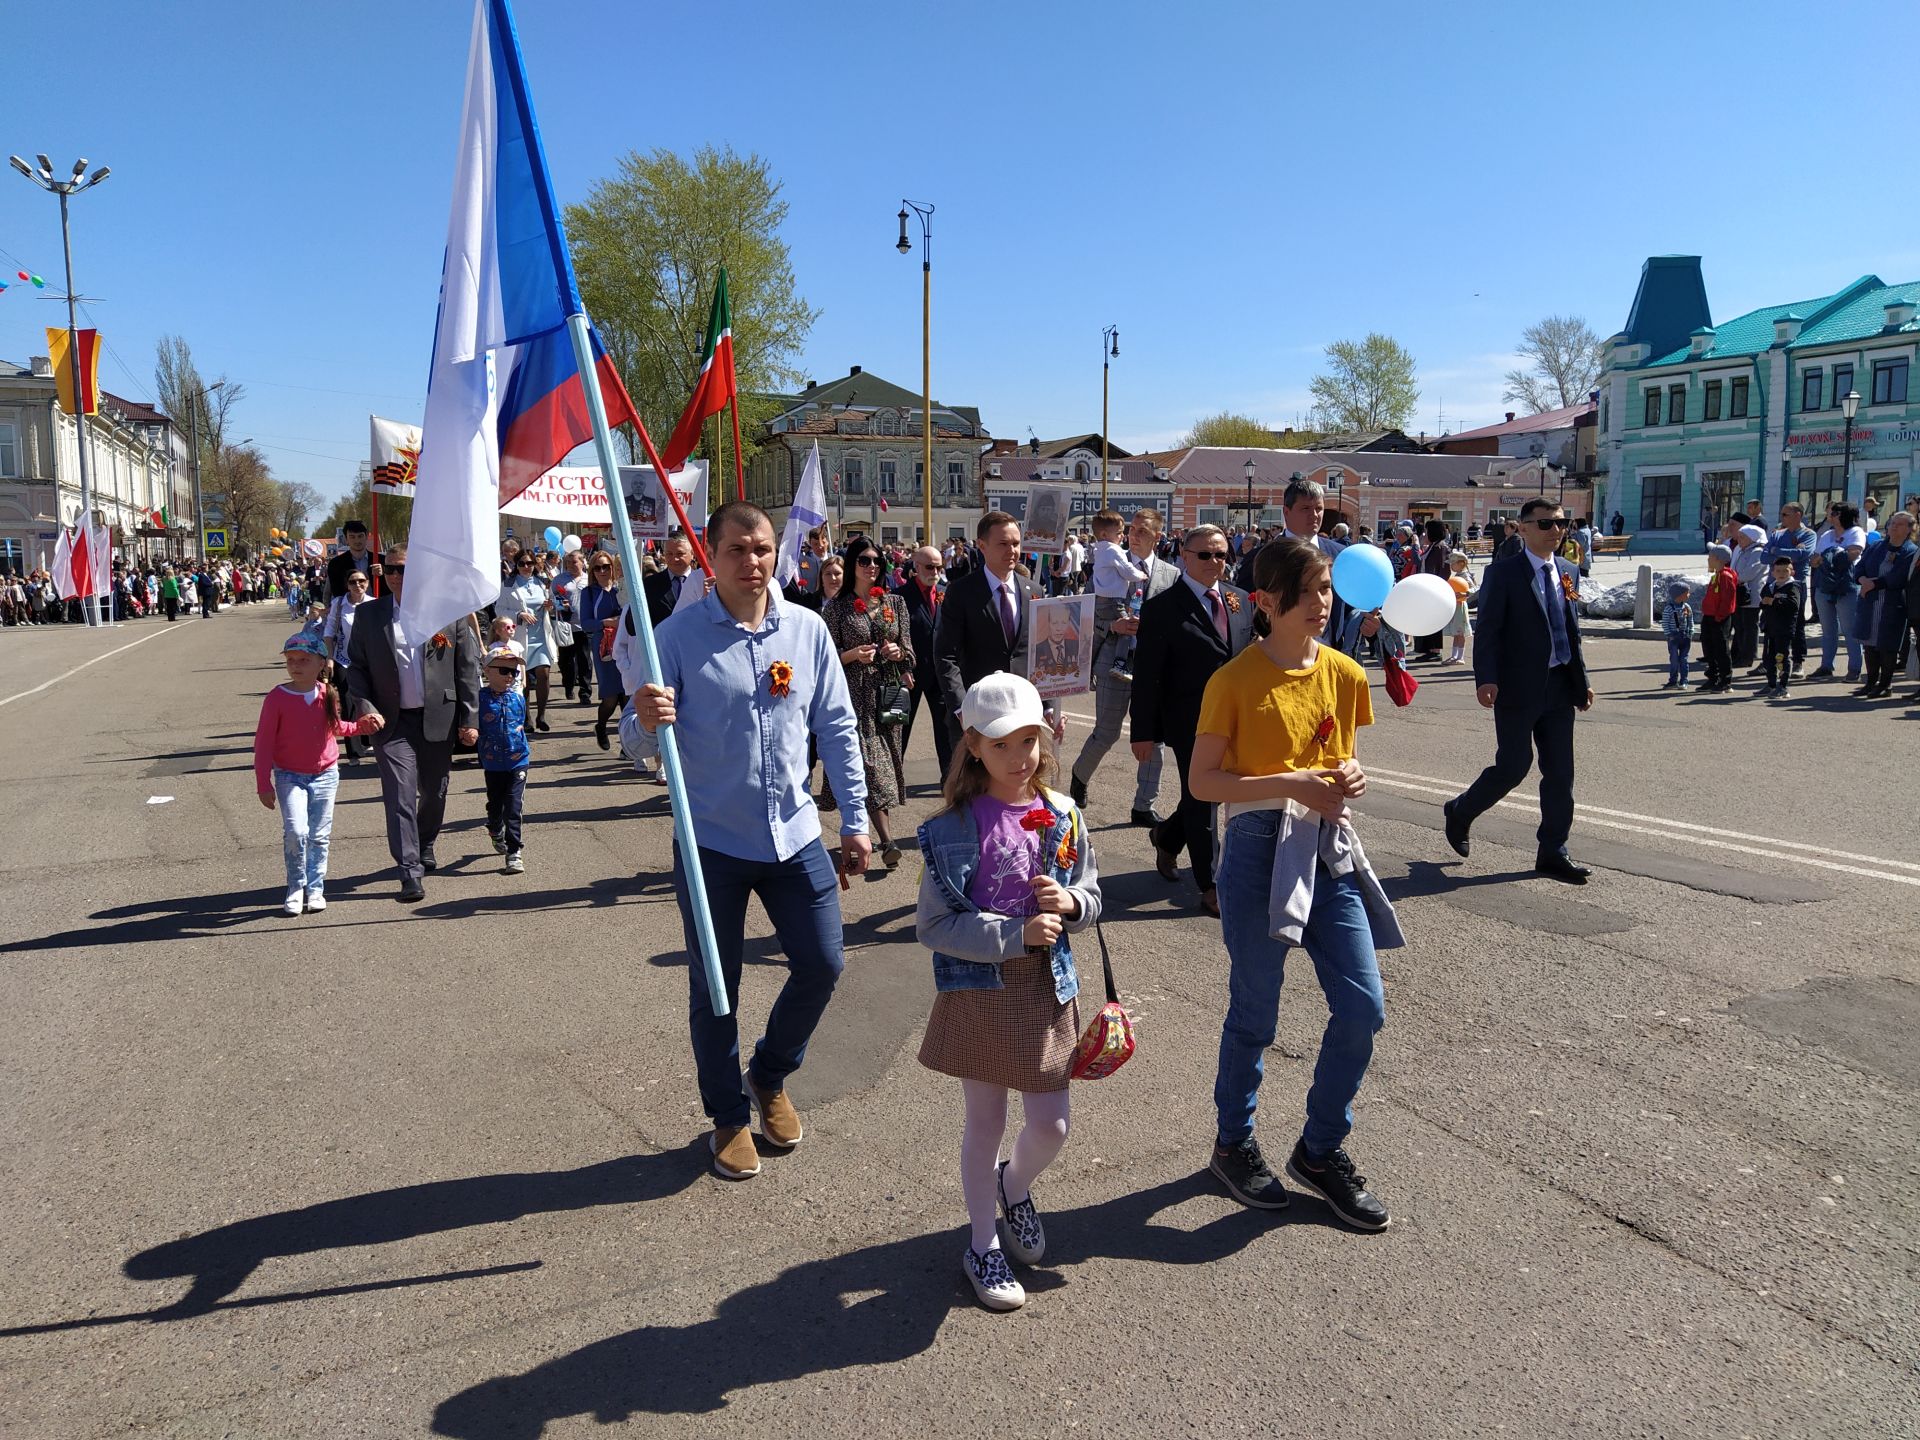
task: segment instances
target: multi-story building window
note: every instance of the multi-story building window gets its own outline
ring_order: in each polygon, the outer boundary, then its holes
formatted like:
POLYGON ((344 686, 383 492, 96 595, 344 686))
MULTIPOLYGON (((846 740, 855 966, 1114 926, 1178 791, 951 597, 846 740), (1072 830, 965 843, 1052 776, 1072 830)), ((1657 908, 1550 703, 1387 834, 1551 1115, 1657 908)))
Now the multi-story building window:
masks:
POLYGON ((1745 474, 1743 470, 1705 472, 1700 475, 1702 516, 1711 520, 1716 531, 1725 520, 1740 512, 1744 506, 1745 474))
POLYGON ((18 478, 20 474, 18 434, 17 427, 11 422, 0 423, 0 478, 18 478))
POLYGON ((926 478, 924 460, 916 460, 913 464, 913 477, 914 481, 913 496, 918 497, 924 495, 926 478))
POLYGON ((1644 475, 1642 482, 1639 528, 1644 531, 1670 531, 1679 529, 1679 517, 1681 474, 1644 475))
POLYGON ((1806 517, 1823 518, 1830 504, 1844 499, 1844 474, 1842 465, 1801 466, 1798 470, 1799 499, 1806 517))
POLYGON ((1865 476, 1864 496, 1875 499, 1879 515, 1883 523, 1900 505, 1900 473, 1896 471, 1868 471, 1865 476))
POLYGON ((1729 405, 1729 417, 1734 419, 1747 418, 1749 413, 1749 403, 1750 381, 1748 377, 1736 377, 1730 382, 1729 405))
POLYGON ((897 461, 890 459, 884 459, 878 462, 878 481, 877 490, 879 494, 891 496, 897 493, 897 461))
POLYGON ((1686 399, 1686 386, 1682 384, 1668 386, 1668 424, 1676 425, 1685 423, 1686 399))
POLYGON ((1872 389, 1870 403, 1874 405, 1907 403, 1909 360, 1902 358, 1875 361, 1873 366, 1872 389))
POLYGON ((1661 424, 1661 392, 1655 388, 1644 391, 1644 406, 1643 425, 1650 427, 1661 424))
POLYGON ((864 465, 863 457, 848 454, 843 461, 843 485, 844 493, 849 496, 859 496, 865 494, 864 465))
POLYGON ((945 494, 950 497, 964 496, 966 491, 964 462, 948 461, 946 468, 946 483, 945 494))
POLYGON ((1721 419, 1723 382, 1715 379, 1704 382, 1703 391, 1703 404, 1702 421, 1715 421, 1721 419))
POLYGON ((1823 371, 1817 367, 1803 372, 1802 376, 1803 394, 1800 408, 1804 411, 1816 411, 1822 408, 1823 378, 1823 371))
POLYGON ((1844 397, 1853 389, 1854 377, 1854 366, 1850 364, 1836 364, 1833 369, 1831 394, 1829 403, 1834 408, 1839 408, 1844 397))

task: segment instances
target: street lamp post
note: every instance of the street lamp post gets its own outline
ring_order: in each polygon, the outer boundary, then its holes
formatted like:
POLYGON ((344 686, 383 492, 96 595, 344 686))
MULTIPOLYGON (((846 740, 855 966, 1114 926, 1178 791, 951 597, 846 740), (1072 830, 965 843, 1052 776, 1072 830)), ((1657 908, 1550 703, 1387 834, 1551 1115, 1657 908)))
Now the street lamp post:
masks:
MULTIPOLYGON (((77 328, 76 305, 72 269, 69 210, 69 197, 102 182, 110 173, 110 167, 102 166, 83 179, 88 162, 84 158, 77 161, 68 180, 56 181, 47 155, 39 154, 37 170, 16 154, 10 157, 10 164, 39 187, 59 197, 65 264, 71 382, 76 412, 77 445, 82 497, 82 524, 91 531, 93 508, 91 470, 87 451, 77 328)), ((89 596, 82 606, 89 626, 97 627, 104 623, 100 617, 99 596, 89 596)))
POLYGON ((1118 358, 1117 325, 1110 325, 1102 331, 1103 371, 1102 427, 1101 489, 1101 507, 1104 511, 1108 506, 1108 411, 1110 358, 1118 358))
POLYGON ((198 436, 198 415, 201 407, 206 404, 206 396, 210 391, 222 389, 227 382, 221 380, 196 390, 189 398, 190 435, 194 461, 193 478, 193 500, 194 522, 199 532, 195 545, 195 554, 204 561, 205 557, 204 548, 206 521, 204 514, 201 475, 201 453, 198 436))
POLYGON ((899 232, 896 248, 903 255, 910 254, 912 246, 908 233, 909 208, 919 218, 923 257, 923 507, 924 543, 933 543, 934 532, 932 494, 933 480, 933 432, 930 367, 930 218, 936 207, 904 200, 898 216, 899 232))
POLYGON ((1246 487, 1245 500, 1241 508, 1245 509, 1245 525, 1243 545, 1251 545, 1253 541, 1254 519, 1253 483, 1258 467, 1255 459, 1249 455, 1243 465, 1246 487))
POLYGON ((1844 420, 1843 463, 1841 497, 1844 502, 1850 494, 1851 476, 1851 448, 1854 424, 1860 401, 1859 393, 1851 390, 1840 401, 1844 420))

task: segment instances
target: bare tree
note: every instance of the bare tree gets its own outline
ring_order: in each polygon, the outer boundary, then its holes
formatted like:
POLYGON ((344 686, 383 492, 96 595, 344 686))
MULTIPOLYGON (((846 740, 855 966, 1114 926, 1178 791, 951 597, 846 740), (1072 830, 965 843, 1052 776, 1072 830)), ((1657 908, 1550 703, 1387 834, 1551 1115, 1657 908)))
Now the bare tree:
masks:
POLYGON ((301 532, 306 528, 308 520, 315 515, 324 503, 324 498, 315 487, 305 482, 285 481, 277 483, 277 527, 289 533, 301 532))
POLYGON ((158 407, 191 433, 196 421, 205 464, 211 472, 213 460, 224 450, 230 412, 246 394, 243 386, 222 376, 209 385, 199 374, 188 343, 179 335, 162 336, 156 346, 155 385, 158 407))
POLYGON ((1525 329, 1517 352, 1531 362, 1529 369, 1508 371, 1502 399, 1524 405, 1530 414, 1582 404, 1597 383, 1601 368, 1602 340, 1580 317, 1551 315, 1525 329))
POLYGON ((225 495, 228 526, 235 539, 257 547, 265 538, 269 529, 276 525, 280 499, 280 489, 260 451, 252 446, 227 446, 215 453, 208 467, 206 485, 211 490, 225 495))

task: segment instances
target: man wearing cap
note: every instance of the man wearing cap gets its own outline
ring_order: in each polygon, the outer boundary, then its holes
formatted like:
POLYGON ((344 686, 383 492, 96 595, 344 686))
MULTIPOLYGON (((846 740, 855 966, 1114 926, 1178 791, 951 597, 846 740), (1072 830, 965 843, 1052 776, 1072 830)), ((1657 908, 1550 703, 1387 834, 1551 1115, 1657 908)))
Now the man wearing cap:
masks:
POLYGON ((404 583, 406 547, 397 544, 389 547, 382 573, 388 593, 358 609, 348 641, 347 686, 364 712, 379 714, 385 722, 374 743, 391 854, 402 875, 398 899, 409 904, 424 898, 423 873, 439 868, 434 847, 443 820, 456 735, 467 746, 477 741, 479 639, 470 620, 457 620, 421 644, 403 645, 395 623, 404 583))
POLYGON ((717 1015, 709 992, 686 873, 676 846, 674 881, 689 956, 690 1028, 701 1102, 714 1127, 708 1142, 717 1174, 740 1181, 759 1173, 759 1157, 748 1123, 757 1108, 764 1140, 783 1151, 803 1139, 802 1122, 784 1087, 801 1063, 843 968, 843 929, 835 867, 821 842, 819 816, 809 790, 809 737, 815 740, 839 806, 841 877, 864 872, 871 847, 866 832, 866 785, 856 720, 841 661, 821 618, 781 597, 773 580, 777 551, 771 519, 758 506, 737 500, 712 513, 706 533, 716 588, 696 604, 673 615, 656 633, 660 674, 632 697, 637 720, 649 733, 674 722, 682 705, 690 722, 674 729, 729 1010, 717 1015), (742 1079, 737 1011, 747 902, 759 897, 787 959, 788 976, 742 1079))
POLYGON ((368 528, 363 520, 347 519, 340 531, 347 548, 333 556, 327 563, 328 600, 336 600, 347 595, 347 575, 357 572, 367 578, 369 595, 377 589, 375 578, 381 573, 381 566, 368 548, 368 528))

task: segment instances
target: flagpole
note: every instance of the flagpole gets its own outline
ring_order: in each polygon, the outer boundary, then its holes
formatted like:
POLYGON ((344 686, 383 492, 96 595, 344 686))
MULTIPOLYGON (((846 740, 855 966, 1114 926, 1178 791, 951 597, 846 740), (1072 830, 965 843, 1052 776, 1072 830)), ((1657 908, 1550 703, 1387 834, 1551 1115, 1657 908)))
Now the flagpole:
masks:
POLYGON ((719 418, 716 414, 714 418, 715 426, 715 442, 713 448, 713 461, 716 472, 716 489, 721 502, 724 503, 724 472, 722 435, 719 418))
MULTIPOLYGON (((629 609, 645 654, 649 676, 659 677, 660 662, 651 619, 640 584, 641 571, 631 526, 627 514, 587 316, 578 310, 565 320, 587 404, 617 544, 629 582, 629 609)), ((693 833, 684 776, 672 723, 658 728, 658 743, 667 780, 675 836, 712 1009, 716 1015, 726 1016, 731 1009, 718 957, 698 846, 693 833)), ((644 447, 672 504, 685 522, 668 477, 643 426, 636 424, 644 447)))
POLYGON ((733 445, 736 462, 736 499, 745 501, 744 488, 744 463, 742 458, 738 411, 738 392, 736 388, 730 406, 733 445))

